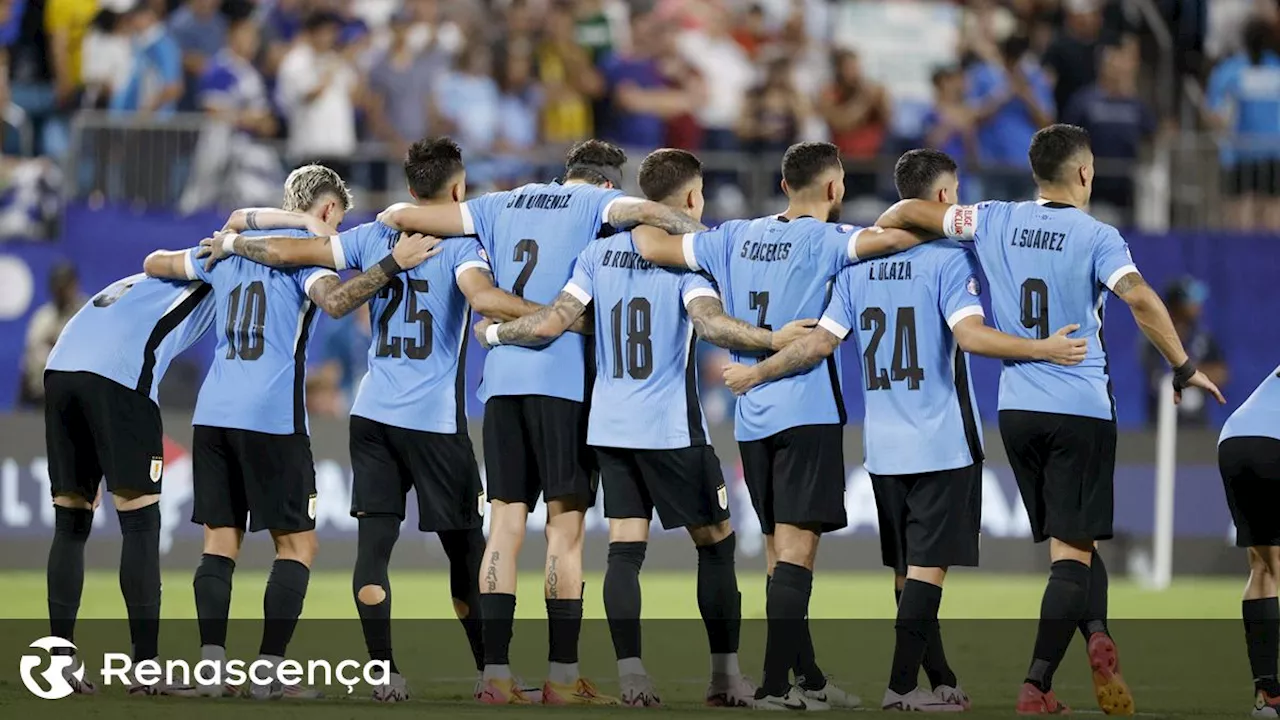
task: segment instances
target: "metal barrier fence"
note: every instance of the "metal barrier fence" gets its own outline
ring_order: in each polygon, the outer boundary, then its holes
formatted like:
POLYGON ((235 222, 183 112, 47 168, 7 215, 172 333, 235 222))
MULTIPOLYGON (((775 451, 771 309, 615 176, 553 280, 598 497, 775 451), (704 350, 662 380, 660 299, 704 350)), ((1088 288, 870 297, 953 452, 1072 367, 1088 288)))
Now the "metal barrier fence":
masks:
MULTIPOLYGON (((151 207, 173 207, 185 212, 211 207, 275 203, 286 170, 311 159, 286 157, 283 142, 254 140, 200 114, 179 115, 161 120, 83 112, 75 116, 66 170, 68 192, 74 198, 151 207)), ((1229 142, 1210 134, 1182 133, 1159 139, 1140 161, 1097 159, 1093 212, 1116 225, 1160 232, 1170 229, 1231 228, 1280 230, 1280 138, 1234 138, 1229 142)), ((779 187, 780 149, 761 152, 699 152, 706 171, 709 214, 720 219, 772 212, 784 204, 779 187)), ((403 199, 400 161, 381 143, 365 143, 339 165, 366 210, 403 199)), ((542 145, 526 156, 468 156, 469 176, 474 189, 548 179, 561 173, 565 147, 542 145)), ((889 151, 879 159, 847 161, 846 218, 868 221, 895 198, 891 172, 896 155, 889 151)), ((963 176, 962 199, 1027 199, 1035 193, 1028 167, 980 167, 969 166, 963 176)), ((631 149, 632 167, 648 149, 631 149)))

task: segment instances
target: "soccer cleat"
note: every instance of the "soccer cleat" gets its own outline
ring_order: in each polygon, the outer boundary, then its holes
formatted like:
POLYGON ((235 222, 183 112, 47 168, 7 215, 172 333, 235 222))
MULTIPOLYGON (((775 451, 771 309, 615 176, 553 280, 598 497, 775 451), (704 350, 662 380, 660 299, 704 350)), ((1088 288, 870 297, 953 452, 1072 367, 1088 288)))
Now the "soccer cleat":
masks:
POLYGON ((747 708, 754 707, 756 703, 755 698, 757 687, 752 681, 742 675, 735 675, 713 674, 707 690, 705 704, 710 707, 724 707, 747 708))
POLYGON ((493 705, 522 704, 530 704, 531 702, 525 695, 516 679, 508 677, 506 678, 492 678, 484 682, 476 697, 480 703, 493 705))
POLYGON ((1273 697, 1263 690, 1258 690, 1256 694, 1254 707, 1251 714, 1255 718, 1275 718, 1280 717, 1280 697, 1273 697))
POLYGON ((1119 715, 1132 716, 1135 711, 1135 703, 1129 688, 1120 673, 1117 648, 1112 638, 1104 632, 1096 632, 1089 637, 1087 649, 1096 699, 1101 710, 1108 715, 1119 715))
POLYGON ((1016 712, 1021 715, 1056 714, 1070 714, 1070 708, 1057 700, 1052 691, 1043 692, 1030 683, 1024 683, 1018 697, 1016 708, 1016 712))
POLYGON ((316 700, 323 699, 324 696, 322 692, 314 688, 300 684, 283 685, 282 690, 282 697, 286 699, 303 700, 316 700))
POLYGON ((855 709, 862 706, 862 702, 859 696, 849 693, 835 686, 832 682, 832 676, 826 676, 824 680, 825 684, 821 689, 813 690, 804 688, 801 682, 797 682, 797 686, 804 695, 810 699, 830 706, 845 709, 855 709))
POLYGON ((98 692, 95 684, 87 678, 87 671, 84 677, 78 678, 72 673, 81 663, 78 656, 73 664, 63 668, 62 674, 65 680, 71 688, 72 694, 87 695, 94 695, 98 692))
POLYGON ((149 684, 135 683, 127 687, 127 694, 133 696, 159 696, 182 697, 197 697, 201 693, 196 686, 161 683, 149 684))
POLYGON ((632 707, 645 707, 652 708, 663 707, 650 676, 637 674, 626 674, 619 677, 620 695, 621 705, 632 707))
POLYGON ((571 684, 556 683, 549 680, 544 684, 542 692, 542 705, 620 705, 620 699, 600 694, 593 683, 585 678, 579 678, 575 683, 571 684))
POLYGON ((278 680, 274 680, 266 684, 250 684, 245 695, 250 699, 261 701, 277 700, 282 698, 284 694, 284 685, 278 680))
POLYGON ((777 711, 823 711, 830 710, 831 706, 824 702, 815 699, 809 696, 798 687, 792 686, 783 696, 767 695, 762 688, 755 693, 753 708, 758 710, 777 711))
POLYGON ((933 688, 933 695, 939 700, 945 703, 960 705, 965 710, 971 709, 971 701, 968 695, 957 685, 955 686, 941 685, 937 687, 933 688))
POLYGON ((372 692, 372 700, 379 702, 394 703, 408 701, 410 697, 405 678, 400 673, 391 673, 386 683, 375 686, 372 692))
POLYGON ((886 690, 882 704, 882 709, 888 711, 950 712, 962 712, 966 709, 961 705, 940 700, 934 693, 925 691, 917 687, 908 693, 900 694, 890 689, 886 690))

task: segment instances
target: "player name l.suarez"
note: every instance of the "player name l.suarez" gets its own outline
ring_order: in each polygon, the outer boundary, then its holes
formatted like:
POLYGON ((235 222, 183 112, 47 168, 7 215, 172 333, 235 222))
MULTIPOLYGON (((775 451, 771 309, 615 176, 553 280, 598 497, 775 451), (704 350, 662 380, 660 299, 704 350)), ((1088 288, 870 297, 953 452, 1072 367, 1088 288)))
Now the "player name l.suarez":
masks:
POLYGON ((752 241, 745 241, 742 246, 740 253, 740 257, 747 260, 764 262, 783 261, 788 258, 791 248, 791 242, 767 243, 752 241))
POLYGON ((1067 234, 1063 232, 1057 232, 1036 228, 1022 228, 1015 231, 1011 239, 1010 245, 1014 247, 1049 250, 1060 252, 1064 252, 1064 245, 1067 234))

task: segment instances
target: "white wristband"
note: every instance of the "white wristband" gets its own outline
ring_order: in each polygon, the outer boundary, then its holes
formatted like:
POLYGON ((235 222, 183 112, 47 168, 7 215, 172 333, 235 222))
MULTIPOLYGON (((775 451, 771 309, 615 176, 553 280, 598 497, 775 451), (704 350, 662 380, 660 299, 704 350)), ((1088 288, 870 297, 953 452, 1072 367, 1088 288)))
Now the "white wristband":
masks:
POLYGON ((497 323, 489 326, 486 330, 486 342, 492 347, 501 345, 498 332, 501 325, 501 323, 497 323))
POLYGON ((224 237, 221 247, 224 254, 226 255, 230 255, 234 254, 234 243, 239 237, 239 233, 233 233, 224 237))

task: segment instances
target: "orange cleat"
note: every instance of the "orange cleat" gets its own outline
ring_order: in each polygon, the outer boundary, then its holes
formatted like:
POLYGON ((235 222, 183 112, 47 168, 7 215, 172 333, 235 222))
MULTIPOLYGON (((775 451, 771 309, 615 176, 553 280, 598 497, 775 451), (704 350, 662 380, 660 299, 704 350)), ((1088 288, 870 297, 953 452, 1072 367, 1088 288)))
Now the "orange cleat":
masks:
POLYGON ((513 678, 491 678, 483 683, 479 691, 474 694, 476 698, 481 704, 500 705, 512 705, 531 704, 530 700, 525 696, 517 681, 513 678))
POLYGON ((1016 712, 1021 715, 1060 714, 1070 714, 1070 708, 1057 700, 1052 691, 1043 692, 1030 683, 1024 683, 1018 697, 1016 712))
POLYGON ((1096 632, 1089 637, 1087 649, 1096 699, 1101 710, 1107 715, 1133 716, 1135 712, 1135 705, 1133 697, 1119 670, 1118 651, 1112 638, 1104 632, 1096 632))
POLYGON ((595 686, 591 681, 580 677, 574 684, 566 684, 556 683, 548 680, 544 685, 542 695, 542 704, 547 705, 617 705, 621 702, 616 698, 600 694, 595 686))

